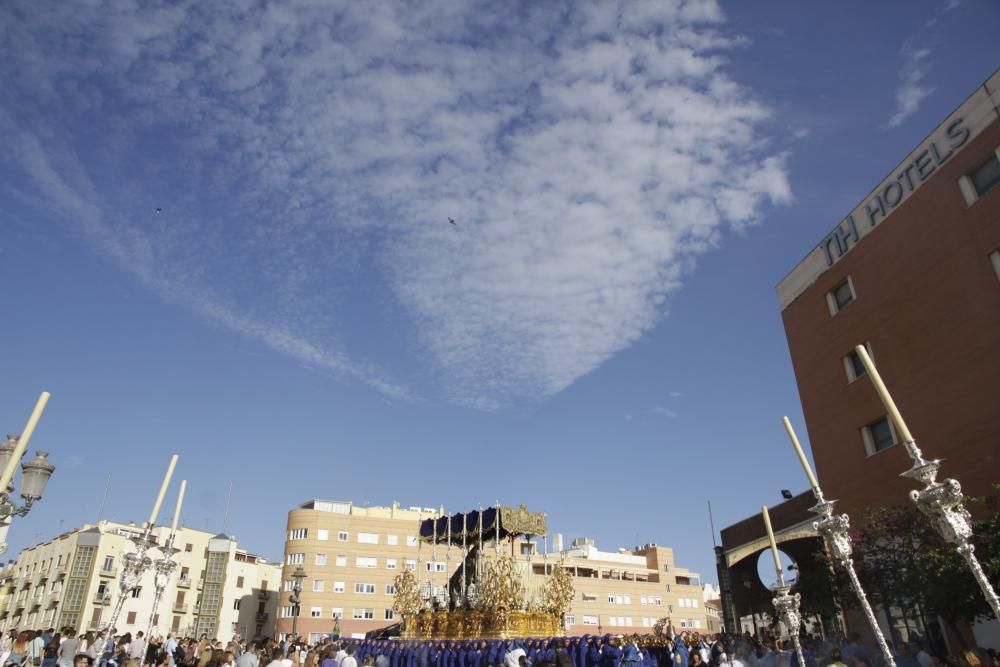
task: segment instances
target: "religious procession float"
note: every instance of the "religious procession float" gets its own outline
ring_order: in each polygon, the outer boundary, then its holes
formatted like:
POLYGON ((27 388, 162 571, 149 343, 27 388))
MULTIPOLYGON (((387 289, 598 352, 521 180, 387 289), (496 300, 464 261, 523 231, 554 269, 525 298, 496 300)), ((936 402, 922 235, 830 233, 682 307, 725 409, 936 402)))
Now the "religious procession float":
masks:
POLYGON ((516 545, 547 535, 546 516, 542 513, 530 512, 522 505, 518 508, 500 506, 422 520, 419 530, 418 565, 429 555, 432 566, 404 571, 395 578, 394 611, 403 619, 398 633, 405 639, 501 639, 564 635, 564 618, 573 599, 574 591, 571 575, 561 564, 544 565, 544 584, 540 587, 530 585, 531 563, 516 556, 516 545), (448 578, 452 555, 460 559, 459 565, 448 578))

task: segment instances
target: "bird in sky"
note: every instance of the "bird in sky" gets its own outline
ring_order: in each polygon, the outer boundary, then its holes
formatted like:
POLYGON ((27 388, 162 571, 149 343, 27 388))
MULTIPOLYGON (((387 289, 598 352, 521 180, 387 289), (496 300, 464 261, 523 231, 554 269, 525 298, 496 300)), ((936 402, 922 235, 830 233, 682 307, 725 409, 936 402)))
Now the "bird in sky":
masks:
POLYGON ((457 225, 457 224, 453 218, 449 217, 448 216, 448 220, 450 224, 458 226, 457 225))
POLYGON ((155 211, 157 214, 162 213, 162 208, 158 207, 155 210, 155 211))

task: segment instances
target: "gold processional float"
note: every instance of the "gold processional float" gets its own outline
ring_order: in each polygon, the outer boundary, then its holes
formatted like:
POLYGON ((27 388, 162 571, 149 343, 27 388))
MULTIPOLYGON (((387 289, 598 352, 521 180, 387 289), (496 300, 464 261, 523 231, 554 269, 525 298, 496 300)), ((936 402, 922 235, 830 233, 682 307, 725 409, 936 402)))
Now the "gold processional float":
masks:
POLYGON ((420 526, 416 572, 407 568, 395 578, 394 610, 402 620, 388 632, 408 640, 429 639, 504 639, 520 637, 558 636, 564 633, 564 619, 574 596, 572 577, 567 569, 558 564, 544 566, 544 584, 539 588, 526 585, 533 578, 531 561, 516 558, 513 553, 517 538, 546 537, 546 519, 543 513, 530 512, 522 505, 517 509, 501 506, 424 520, 420 526), (443 586, 437 583, 439 549, 444 549, 443 586), (449 578, 451 554, 457 548, 462 561, 449 578), (429 565, 425 567, 421 555, 425 546, 431 550, 429 565))

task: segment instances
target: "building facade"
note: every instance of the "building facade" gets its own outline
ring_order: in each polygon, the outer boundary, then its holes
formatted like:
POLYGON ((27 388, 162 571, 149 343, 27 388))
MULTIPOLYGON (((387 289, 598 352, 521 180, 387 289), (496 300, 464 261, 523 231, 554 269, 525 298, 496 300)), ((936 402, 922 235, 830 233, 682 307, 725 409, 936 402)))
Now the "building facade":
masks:
MULTIPOLYGON (((419 580, 441 587, 461 565, 460 549, 432 548, 418 539, 419 521, 440 516, 440 509, 410 507, 359 507, 350 502, 312 500, 289 512, 277 629, 278 637, 291 633, 295 608, 290 601, 294 572, 299 566, 305 570, 298 618, 294 618, 296 634, 314 642, 329 632, 354 637, 399 622, 392 610, 395 577, 404 567, 415 571, 419 580)), ((675 565, 672 549, 653 545, 614 552, 600 552, 591 540, 576 540, 570 548, 542 554, 537 542, 520 542, 514 546, 529 594, 537 594, 544 582, 545 573, 559 563, 573 573, 576 595, 567 618, 567 634, 606 632, 650 632, 658 619, 669 617, 676 627, 707 628, 699 576, 675 565)), ((485 549, 487 559, 494 549, 485 549)))
POLYGON ((1000 151, 1000 71, 976 90, 868 194, 778 285, 777 292, 817 472, 827 497, 839 499, 838 509, 858 517, 869 507, 910 503, 906 493, 916 485, 898 476, 912 465, 853 349, 865 344, 926 457, 947 459, 942 475, 958 479, 969 494, 986 495, 1000 478, 1000 411, 996 410, 1000 387, 1000 151))
MULTIPOLYGON (((147 572, 141 586, 129 594, 116 625, 120 632, 146 632, 152 624, 154 634, 179 633, 185 635, 207 634, 227 641, 235 633, 250 637, 273 635, 280 567, 243 550, 230 537, 182 527, 175 538, 177 568, 154 613, 153 608, 154 593, 153 572, 147 572)), ((130 536, 142 534, 136 525, 105 521, 66 532, 48 541, 24 549, 9 567, 4 582, 6 602, 0 609, 0 630, 16 630, 72 627, 78 632, 103 630, 119 593, 118 582, 122 553, 131 550, 130 536)), ((159 545, 165 544, 170 530, 157 526, 152 535, 159 545)))
MULTIPOLYGON (((860 523, 869 508, 911 504, 907 494, 919 485, 899 476, 913 465, 853 348, 865 345, 927 459, 945 458, 941 476, 958 479, 967 495, 990 495, 1000 478, 1000 411, 996 410, 1000 387, 1000 75, 999 71, 977 89, 886 176, 776 287, 817 473, 826 497, 839 500, 837 509, 851 514, 853 523, 860 523)), ((911 630, 925 637, 928 630, 894 617, 885 621, 904 640, 911 630)))

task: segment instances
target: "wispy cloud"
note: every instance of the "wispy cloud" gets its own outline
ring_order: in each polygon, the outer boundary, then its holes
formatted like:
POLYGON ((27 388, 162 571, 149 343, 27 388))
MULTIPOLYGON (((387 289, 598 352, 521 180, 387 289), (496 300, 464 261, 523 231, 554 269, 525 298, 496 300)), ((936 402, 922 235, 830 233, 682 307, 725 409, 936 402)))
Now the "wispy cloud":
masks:
POLYGON ((900 83, 895 92, 896 110, 887 122, 888 127, 897 127, 918 110, 921 102, 933 92, 933 88, 925 84, 924 80, 928 65, 927 61, 930 51, 923 48, 914 48, 907 43, 901 50, 900 54, 904 61, 899 73, 900 83))
POLYGON ((656 405, 652 410, 653 413, 662 417, 669 418, 675 418, 678 416, 677 412, 669 408, 660 405, 656 405))
POLYGON ((756 223, 764 206, 791 200, 784 164, 760 132, 770 110, 725 72, 725 55, 743 41, 724 32, 724 15, 714 1, 553 6, 431 2, 410 6, 295 2, 234 10, 212 3, 47 5, 15 0, 0 7, 0 76, 7 86, 0 108, 0 135, 13 150, 0 157, 13 186, 35 195, 39 209, 59 219, 163 297, 311 366, 325 368, 398 397, 442 391, 449 399, 485 409, 559 392, 635 341, 663 317, 664 303, 698 255, 716 247, 724 230, 756 223))
POLYGON ((903 61, 898 73, 899 84, 895 90, 895 111, 886 123, 889 128, 897 127, 916 112, 924 100, 934 92, 934 88, 924 82, 931 64, 929 58, 932 52, 923 36, 925 32, 934 27, 944 15, 959 8, 962 0, 947 0, 943 7, 933 16, 925 22, 922 27, 904 41, 898 53, 903 61), (919 48, 913 45, 922 44, 919 48))

